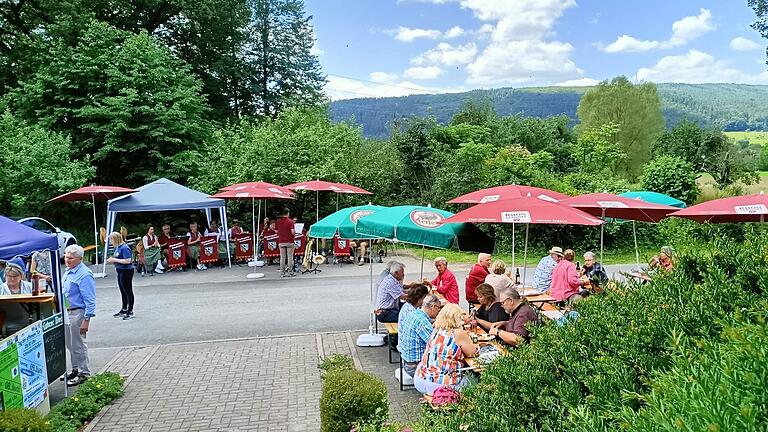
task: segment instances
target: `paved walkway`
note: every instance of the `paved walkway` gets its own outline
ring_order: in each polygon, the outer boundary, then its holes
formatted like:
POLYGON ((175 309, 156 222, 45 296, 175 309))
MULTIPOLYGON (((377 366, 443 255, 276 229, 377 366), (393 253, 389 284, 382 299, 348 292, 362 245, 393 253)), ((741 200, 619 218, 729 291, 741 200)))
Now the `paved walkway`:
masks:
POLYGON ((358 368, 381 377, 388 385, 392 415, 400 420, 410 418, 418 413, 418 393, 414 390, 400 392, 393 374, 396 365, 388 364, 386 348, 359 348, 353 345, 358 333, 340 332, 332 333, 160 345, 145 347, 123 348, 104 368, 126 376, 125 394, 93 421, 86 430, 111 432, 126 431, 318 431, 320 426, 319 403, 322 383, 317 365, 320 357, 337 353, 352 355, 358 368))

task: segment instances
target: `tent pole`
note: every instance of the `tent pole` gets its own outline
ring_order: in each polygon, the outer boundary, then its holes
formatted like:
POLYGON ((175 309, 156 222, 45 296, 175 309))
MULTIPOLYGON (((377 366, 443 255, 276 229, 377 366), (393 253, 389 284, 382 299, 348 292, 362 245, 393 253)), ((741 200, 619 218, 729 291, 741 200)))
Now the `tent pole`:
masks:
POLYGON ((526 285, 527 261, 527 252, 529 233, 529 229, 530 223, 528 223, 527 225, 526 223, 525 238, 524 258, 523 265, 523 277, 521 282, 523 289, 524 289, 526 285))
POLYGON ((635 248, 636 262, 638 268, 638 270, 640 266, 639 257, 639 252, 637 239, 636 230, 636 221, 632 221, 633 225, 633 235, 635 248))
POLYGON ((98 257, 99 253, 98 248, 98 230, 96 212, 95 195, 93 192, 91 195, 92 199, 93 213, 94 231, 95 245, 95 268, 97 273, 93 273, 95 278, 101 278, 105 276, 105 272, 98 273, 98 268, 99 264, 98 257))
POLYGON ((230 249, 229 228, 227 215, 226 208, 226 203, 225 206, 219 208, 220 214, 222 221, 225 239, 225 244, 227 252, 228 263, 229 269, 232 266, 230 249))

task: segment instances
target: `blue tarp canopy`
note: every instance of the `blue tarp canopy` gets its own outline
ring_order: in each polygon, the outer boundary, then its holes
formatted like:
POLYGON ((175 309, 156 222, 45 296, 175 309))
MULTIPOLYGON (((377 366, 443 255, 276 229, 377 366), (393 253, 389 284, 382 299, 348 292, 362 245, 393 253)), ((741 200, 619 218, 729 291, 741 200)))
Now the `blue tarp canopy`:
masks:
POLYGON ((183 186, 165 178, 162 178, 139 188, 137 192, 109 200, 108 207, 108 212, 147 212, 196 209, 204 209, 224 207, 226 203, 221 199, 214 199, 205 194, 183 186))
MULTIPOLYGON (((220 211, 222 225, 224 232, 228 233, 228 224, 226 214, 226 204, 224 200, 212 198, 201 192, 186 187, 165 178, 161 178, 138 188, 136 192, 109 200, 107 208, 107 223, 106 232, 108 236, 114 229, 118 213, 131 212, 156 212, 186 210, 205 210, 209 223, 211 219, 211 209, 216 209, 220 211)), ((104 272, 106 268, 106 260, 109 243, 107 238, 105 243, 104 254, 104 272)), ((225 236, 227 252, 229 259, 229 235, 225 236)))
POLYGON ((46 234, 25 225, 16 222, 6 217, 0 216, 0 259, 7 260, 11 259, 17 256, 28 256, 37 251, 49 250, 55 253, 58 249, 58 241, 55 234, 46 234))

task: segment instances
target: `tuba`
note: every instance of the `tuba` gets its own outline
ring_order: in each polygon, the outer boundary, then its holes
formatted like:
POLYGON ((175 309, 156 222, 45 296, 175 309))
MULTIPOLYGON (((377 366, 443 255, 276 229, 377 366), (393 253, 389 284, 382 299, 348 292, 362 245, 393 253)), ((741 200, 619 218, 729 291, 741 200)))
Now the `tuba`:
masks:
POLYGON ((302 263, 302 269, 301 267, 302 272, 306 272, 311 268, 312 248, 313 244, 315 240, 313 238, 309 238, 305 247, 304 257, 302 263))

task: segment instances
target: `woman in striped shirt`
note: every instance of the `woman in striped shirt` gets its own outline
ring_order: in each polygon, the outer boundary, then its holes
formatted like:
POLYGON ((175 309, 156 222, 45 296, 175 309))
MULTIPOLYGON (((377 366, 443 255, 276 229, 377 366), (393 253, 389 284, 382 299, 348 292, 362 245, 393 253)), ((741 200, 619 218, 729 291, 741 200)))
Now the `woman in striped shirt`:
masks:
POLYGON ((415 387, 423 394, 432 394, 438 387, 447 386, 457 389, 465 385, 467 380, 460 378, 459 370, 463 365, 465 356, 471 357, 477 354, 479 347, 473 343, 468 332, 462 328, 466 314, 458 305, 448 303, 442 309, 435 320, 434 329, 423 356, 417 368, 414 380, 415 387))

